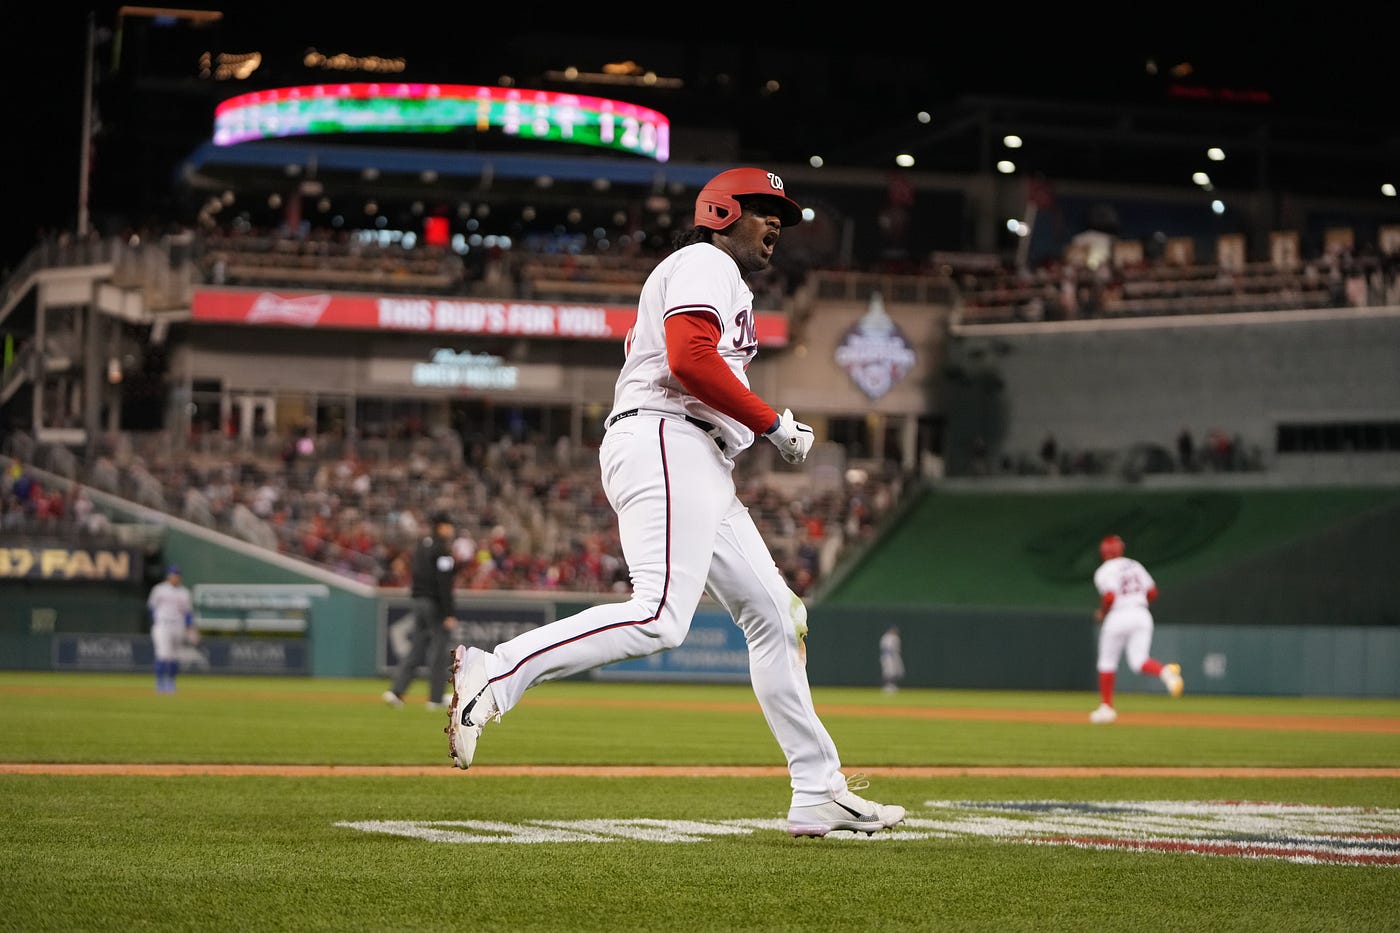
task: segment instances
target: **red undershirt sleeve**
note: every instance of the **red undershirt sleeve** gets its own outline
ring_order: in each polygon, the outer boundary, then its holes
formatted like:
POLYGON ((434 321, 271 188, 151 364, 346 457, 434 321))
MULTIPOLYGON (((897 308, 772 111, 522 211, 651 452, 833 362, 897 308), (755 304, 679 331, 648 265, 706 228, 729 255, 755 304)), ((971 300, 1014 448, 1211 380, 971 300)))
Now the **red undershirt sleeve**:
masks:
POLYGON ((735 419, 758 434, 765 432, 778 418, 777 412, 736 378, 716 349, 721 330, 712 318, 698 313, 671 314, 665 321, 667 360, 672 373, 692 395, 711 407, 735 419))
POLYGON ((1101 598, 1100 608, 1105 612, 1109 611, 1115 600, 1115 593, 1110 591, 1103 594, 1101 598))

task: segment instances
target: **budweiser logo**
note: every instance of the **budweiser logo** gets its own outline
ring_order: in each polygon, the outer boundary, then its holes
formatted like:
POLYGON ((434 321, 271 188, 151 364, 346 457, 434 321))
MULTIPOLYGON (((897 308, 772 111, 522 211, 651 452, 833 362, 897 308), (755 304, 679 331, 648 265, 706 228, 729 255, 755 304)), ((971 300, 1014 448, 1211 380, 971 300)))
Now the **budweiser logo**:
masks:
POLYGON ((250 323, 279 323, 307 327, 315 326, 331 300, 331 296, 323 294, 308 295, 295 298, 288 298, 269 293, 260 293, 248 311, 245 320, 250 323))

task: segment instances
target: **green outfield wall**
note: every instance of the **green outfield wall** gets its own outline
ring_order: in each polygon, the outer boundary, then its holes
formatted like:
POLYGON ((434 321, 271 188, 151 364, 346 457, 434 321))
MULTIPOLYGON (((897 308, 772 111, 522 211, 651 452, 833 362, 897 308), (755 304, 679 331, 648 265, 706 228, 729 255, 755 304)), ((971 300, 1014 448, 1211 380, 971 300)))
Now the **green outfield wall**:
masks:
MULTIPOLYGON (((1094 691, 1097 686, 1095 669, 1097 626, 1086 613, 1051 613, 1017 609, 983 610, 892 607, 881 609, 819 607, 811 611, 808 656, 809 677, 814 684, 872 686, 880 682, 878 639, 890 624, 900 628, 906 674, 902 686, 954 689, 1041 689, 1094 691)), ((1270 626, 1157 624, 1152 654, 1164 662, 1181 663, 1188 690, 1194 694, 1383 697, 1400 697, 1400 629, 1383 626, 1302 625, 1270 626)), ((1154 678, 1136 675, 1120 662, 1117 685, 1118 693, 1164 693, 1164 687, 1154 678)))
MULTIPOLYGON (((1400 489, 1389 487, 1294 489, 1183 488, 1152 490, 1130 487, 1106 489, 982 488, 972 483, 929 488, 814 601, 809 674, 818 683, 877 683, 878 638, 888 624, 900 625, 909 685, 1093 689, 1094 679, 1097 542, 1107 533, 1119 533, 1154 576, 1162 593, 1154 605, 1156 657, 1180 663, 1195 692, 1295 695, 1400 696, 1400 576, 1394 569, 1400 550, 1400 489)), ((1157 682, 1120 670, 1120 690, 1162 690, 1157 682)))

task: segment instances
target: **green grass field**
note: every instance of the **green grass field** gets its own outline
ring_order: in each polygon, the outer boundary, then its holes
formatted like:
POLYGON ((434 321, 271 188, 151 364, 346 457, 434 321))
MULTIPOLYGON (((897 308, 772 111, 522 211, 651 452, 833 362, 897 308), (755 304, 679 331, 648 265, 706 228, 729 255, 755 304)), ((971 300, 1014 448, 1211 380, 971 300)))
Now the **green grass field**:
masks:
POLYGON ((1089 725, 1089 694, 818 688, 816 701, 848 768, 870 775, 869 797, 907 806, 910 819, 893 834, 794 840, 781 830, 789 796, 781 759, 748 687, 567 683, 541 685, 499 724, 488 725, 472 772, 452 770, 441 715, 423 710, 421 682, 403 710, 381 704, 382 681, 183 676, 176 696, 158 696, 147 676, 0 672, 0 930, 675 931, 704 930, 1003 930, 1400 931, 1400 701, 1124 695, 1118 724, 1089 725))

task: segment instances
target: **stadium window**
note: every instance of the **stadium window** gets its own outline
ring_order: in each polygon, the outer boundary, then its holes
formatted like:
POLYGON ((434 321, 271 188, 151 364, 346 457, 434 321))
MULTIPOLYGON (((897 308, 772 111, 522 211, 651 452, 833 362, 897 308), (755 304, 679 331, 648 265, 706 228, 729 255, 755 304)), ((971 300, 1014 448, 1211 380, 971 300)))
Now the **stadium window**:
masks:
POLYGON ((848 457, 859 459, 871 456, 872 446, 867 421, 864 417, 850 417, 832 416, 827 423, 827 439, 845 448, 848 457))
POLYGON ((1342 422, 1315 424, 1279 424, 1276 429, 1276 452, 1281 453, 1320 452, 1363 452, 1400 451, 1400 422, 1388 421, 1370 421, 1366 422, 1342 422))

